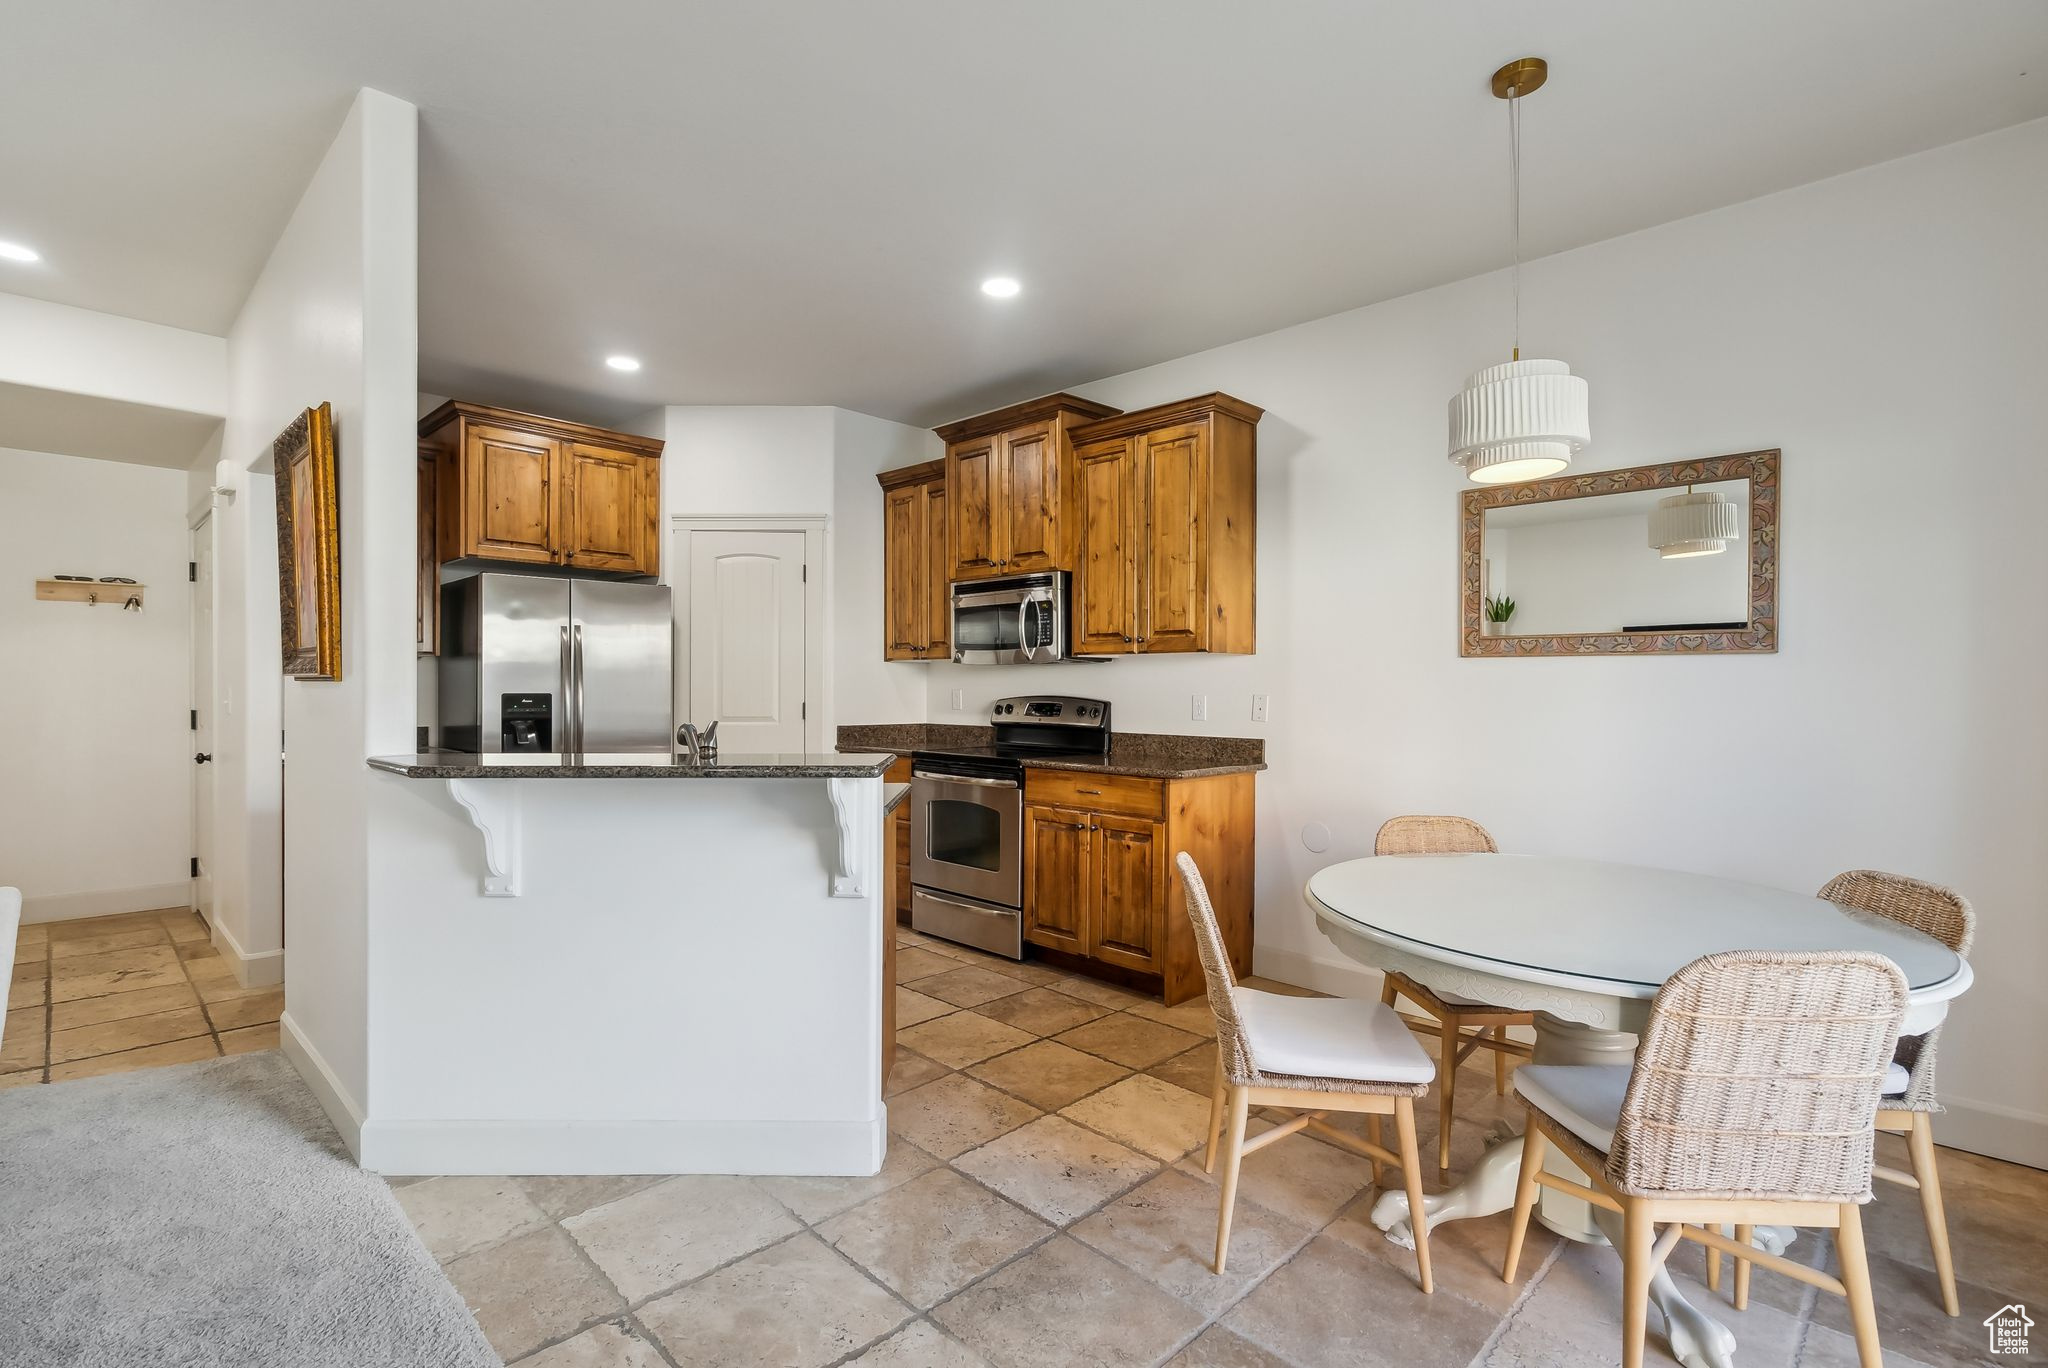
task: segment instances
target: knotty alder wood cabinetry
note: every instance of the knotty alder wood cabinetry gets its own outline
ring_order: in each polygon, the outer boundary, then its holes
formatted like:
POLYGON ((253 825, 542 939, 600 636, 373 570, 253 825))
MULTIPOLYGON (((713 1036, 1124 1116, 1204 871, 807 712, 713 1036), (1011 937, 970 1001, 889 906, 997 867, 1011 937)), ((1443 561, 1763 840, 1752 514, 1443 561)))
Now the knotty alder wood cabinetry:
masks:
POLYGON ((1075 505, 1078 492, 1069 433, 1079 424, 1118 413, 1115 408, 1061 393, 937 428, 936 433, 948 445, 943 467, 947 512, 948 581, 1072 568, 1080 529, 1075 505))
POLYGON ((420 421, 422 445, 434 449, 436 465, 436 542, 439 559, 546 565, 649 576, 659 571, 659 440, 459 401, 449 401, 420 421))
POLYGON ((947 550, 947 497, 943 461, 934 461, 879 474, 885 509, 884 546, 885 660, 946 659, 950 653, 949 557, 947 550))
POLYGON ((422 441, 418 447, 416 566, 416 654, 432 654, 438 652, 439 564, 436 542, 437 465, 435 447, 422 441))
POLYGON ((1075 652, 1087 655, 1186 652, 1250 653, 1255 647, 1256 424, 1264 410, 1218 393, 1080 424, 1071 431, 1077 475, 1078 547, 1073 597, 1075 652))
POLYGON ((1024 936, 1046 951, 1109 966, 1125 981, 1161 992, 1168 1006, 1187 1000, 1204 991, 1202 972, 1173 854, 1184 849, 1193 855, 1209 886, 1232 966, 1240 976, 1251 970, 1254 792, 1253 773, 1173 781, 1026 769, 1024 936))

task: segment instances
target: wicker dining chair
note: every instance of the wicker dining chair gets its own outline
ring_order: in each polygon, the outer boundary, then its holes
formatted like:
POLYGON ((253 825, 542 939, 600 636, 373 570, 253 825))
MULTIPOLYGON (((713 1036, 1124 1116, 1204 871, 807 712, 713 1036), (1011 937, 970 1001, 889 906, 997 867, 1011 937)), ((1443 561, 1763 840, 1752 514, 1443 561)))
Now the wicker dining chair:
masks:
POLYGON ((1737 1305, 1745 1305, 1753 1262, 1847 1298, 1861 1368, 1882 1368, 1860 1208, 1871 1196, 1875 1114, 1907 1002, 1908 984, 1891 960, 1865 953, 1733 951, 1686 964, 1663 985, 1653 1003, 1633 1066, 1525 1066, 1514 1080, 1529 1113, 1503 1278, 1512 1283, 1539 1185, 1567 1193, 1623 1218, 1623 1368, 1641 1368, 1650 1282, 1681 1237, 1735 1256, 1737 1305), (1836 1229, 1841 1278, 1751 1246, 1751 1232, 1760 1223, 1836 1229), (1590 1186, 1542 1171, 1547 1148, 1554 1147, 1589 1178, 1590 1186))
MULTIPOLYGON (((1507 1037, 1509 1026, 1533 1026, 1535 1014, 1442 994, 1398 971, 1387 971, 1381 1002, 1394 1007, 1399 996, 1408 998, 1433 1020, 1440 1041, 1438 1085, 1440 1120, 1437 1157, 1439 1170, 1448 1169, 1453 1118, 1456 1069, 1478 1048, 1493 1050, 1496 1093, 1506 1094, 1509 1055, 1529 1058, 1530 1046, 1507 1037)), ((1376 856, 1440 855, 1466 853, 1497 853, 1497 845, 1483 826, 1460 816, 1395 816, 1380 827, 1375 843, 1376 856)))
MULTIPOLYGON (((1875 1176, 1918 1191, 1945 1311, 1952 1317, 1960 1314, 1931 1124, 1933 1114, 1941 1110, 1933 1086, 1939 1025, 1933 1031, 1899 1040, 1875 1122, 1876 1130, 1905 1135, 1911 1172, 1905 1173, 1879 1164, 1875 1176)), ((1896 921, 1924 933, 1966 958, 1974 942, 1975 916, 1968 900, 1948 888, 1903 876, 1870 870, 1840 873, 1820 890, 1820 898, 1896 921)))
POLYGON ((1303 1129, 1370 1159, 1375 1187, 1381 1183, 1384 1164, 1401 1168, 1410 1206, 1419 1284, 1425 1294, 1434 1290, 1412 1104, 1425 1093, 1434 1065, 1395 1013, 1383 1005, 1355 999, 1294 997, 1242 987, 1236 983, 1204 880, 1194 860, 1184 852, 1177 856, 1216 1030, 1217 1060, 1204 1169, 1214 1173, 1220 1149, 1223 1165, 1214 1273, 1224 1273, 1242 1157, 1303 1129), (1253 1106, 1282 1108, 1298 1114, 1247 1141, 1248 1112, 1253 1106), (1326 1123, 1329 1112, 1364 1113, 1368 1138, 1363 1141, 1326 1123), (1393 1115, 1400 1148, 1392 1152, 1381 1144, 1381 1116, 1393 1115))

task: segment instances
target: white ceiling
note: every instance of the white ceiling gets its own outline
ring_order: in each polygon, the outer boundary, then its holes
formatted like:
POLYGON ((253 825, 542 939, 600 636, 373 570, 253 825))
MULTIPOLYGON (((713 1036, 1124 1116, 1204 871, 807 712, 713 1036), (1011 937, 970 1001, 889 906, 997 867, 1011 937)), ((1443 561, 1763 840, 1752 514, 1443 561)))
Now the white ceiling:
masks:
POLYGON ((0 289, 216 333, 226 328, 358 85, 391 91, 421 108, 422 389, 620 414, 659 403, 829 403, 923 424, 1480 272, 1506 262, 1504 110, 1484 86, 1496 64, 1528 52, 1550 59, 1553 83, 1525 106, 1526 240, 1531 254, 1558 251, 2048 114, 2048 3, 1980 0, 1961 8, 1909 0, 1731 0, 1685 6, 1578 0, 1389 6, 1346 0, 1041 0, 1027 5, 928 0, 587 0, 352 0, 215 0, 207 6, 76 1, 11 8, 0 54, 0 235, 41 248, 42 266, 0 265, 0 289), (997 271, 1022 278, 1023 296, 997 304, 975 288, 997 271), (612 350, 646 360, 635 377, 602 369, 612 350))
POLYGON ((0 382, 0 449, 52 453, 175 469, 186 469, 221 424, 220 418, 150 405, 33 386, 0 382))

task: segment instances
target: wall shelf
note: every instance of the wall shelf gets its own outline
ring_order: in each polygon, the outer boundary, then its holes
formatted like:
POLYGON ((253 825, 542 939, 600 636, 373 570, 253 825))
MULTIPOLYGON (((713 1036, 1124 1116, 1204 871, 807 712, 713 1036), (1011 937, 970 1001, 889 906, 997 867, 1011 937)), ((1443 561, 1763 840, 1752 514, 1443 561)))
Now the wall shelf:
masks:
POLYGON ((35 596, 38 601, 74 603, 121 608, 132 597, 139 609, 145 598, 145 586, 139 583, 122 584, 51 579, 37 579, 35 596))

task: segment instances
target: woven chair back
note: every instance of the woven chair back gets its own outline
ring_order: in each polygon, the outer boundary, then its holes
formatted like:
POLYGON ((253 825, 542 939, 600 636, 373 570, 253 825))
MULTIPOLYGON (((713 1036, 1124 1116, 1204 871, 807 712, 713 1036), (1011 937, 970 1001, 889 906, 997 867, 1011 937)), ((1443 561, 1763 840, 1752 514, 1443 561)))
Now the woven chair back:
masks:
POLYGON ((1196 944, 1204 974, 1207 993, 1217 1032, 1217 1047, 1225 1076, 1232 1084, 1248 1085, 1256 1075, 1247 1038, 1233 995, 1235 980, 1212 903, 1196 862, 1184 851, 1175 859, 1184 883, 1187 911, 1194 930, 1196 944))
POLYGON ((1497 853, 1497 846, 1485 827, 1465 817, 1436 815, 1403 815, 1389 819, 1379 830, 1375 843, 1375 855, 1429 855, 1463 853, 1497 853))
POLYGON ((1875 1112, 1907 1002, 1908 986, 1898 967, 1882 956, 1858 953, 1734 951, 1704 957, 1677 971, 1658 992, 1639 1046, 1607 1163, 1607 1176, 1618 1190, 1638 1197, 1675 1195, 1832 1202, 1869 1199, 1875 1112))

